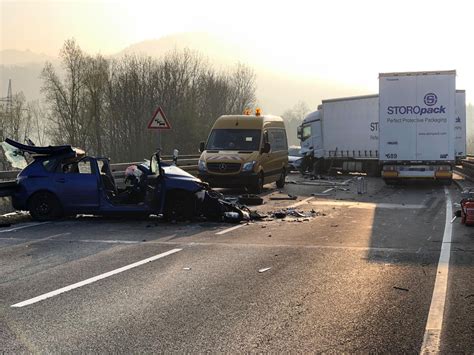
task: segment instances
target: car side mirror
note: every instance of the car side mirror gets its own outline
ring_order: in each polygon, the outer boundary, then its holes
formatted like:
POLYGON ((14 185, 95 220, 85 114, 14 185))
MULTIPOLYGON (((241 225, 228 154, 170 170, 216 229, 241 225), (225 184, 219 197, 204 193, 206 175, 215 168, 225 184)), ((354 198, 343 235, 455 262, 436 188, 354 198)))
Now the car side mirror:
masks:
POLYGON ((455 216, 459 218, 460 217, 462 216, 462 211, 461 210, 457 210, 455 213, 455 216))
POLYGON ((271 147, 270 143, 266 142, 265 144, 264 142, 264 145, 261 150, 261 153, 269 153, 271 149, 271 147))
POLYGON ((199 151, 202 153, 205 149, 205 142, 203 141, 200 142, 199 151))

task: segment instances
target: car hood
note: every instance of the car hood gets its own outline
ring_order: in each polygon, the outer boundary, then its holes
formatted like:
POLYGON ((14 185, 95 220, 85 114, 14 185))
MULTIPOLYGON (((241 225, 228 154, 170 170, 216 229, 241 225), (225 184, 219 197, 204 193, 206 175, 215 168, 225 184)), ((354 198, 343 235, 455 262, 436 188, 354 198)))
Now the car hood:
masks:
POLYGON ((288 160, 289 162, 293 162, 303 158, 302 156, 288 156, 288 160))

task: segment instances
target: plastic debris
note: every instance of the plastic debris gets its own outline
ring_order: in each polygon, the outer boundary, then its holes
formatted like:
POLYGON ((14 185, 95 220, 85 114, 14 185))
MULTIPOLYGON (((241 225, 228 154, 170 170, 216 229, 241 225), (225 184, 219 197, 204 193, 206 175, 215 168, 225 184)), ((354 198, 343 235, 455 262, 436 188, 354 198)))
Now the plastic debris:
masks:
POLYGON ((188 271, 189 271, 193 268, 189 267, 184 267, 183 270, 188 271))
POLYGON ((268 199, 273 200, 296 200, 297 198, 297 196, 289 194, 282 196, 272 196, 268 199))
POLYGON ((409 289, 401 287, 395 286, 393 286, 393 288, 399 290, 407 292, 409 291, 409 289))
POLYGON ((271 267, 267 267, 265 268, 259 269, 258 272, 261 273, 265 272, 271 269, 271 267))

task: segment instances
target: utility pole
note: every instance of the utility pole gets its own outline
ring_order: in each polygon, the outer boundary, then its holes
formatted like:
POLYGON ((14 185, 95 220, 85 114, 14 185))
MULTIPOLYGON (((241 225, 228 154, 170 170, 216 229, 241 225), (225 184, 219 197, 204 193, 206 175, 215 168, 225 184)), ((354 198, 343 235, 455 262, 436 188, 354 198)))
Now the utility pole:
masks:
MULTIPOLYGON (((2 97, 0 98, 0 102, 4 102, 7 104, 3 105, 4 111, 2 114, 3 118, 2 121, 6 118, 4 117, 9 117, 10 121, 12 120, 13 108, 13 100, 11 83, 11 79, 9 79, 9 83, 8 88, 7 95, 6 97, 2 97)), ((4 133, 3 129, 4 125, 4 122, 2 122, 2 126, 0 129, 0 140, 3 141, 4 139, 4 133)))

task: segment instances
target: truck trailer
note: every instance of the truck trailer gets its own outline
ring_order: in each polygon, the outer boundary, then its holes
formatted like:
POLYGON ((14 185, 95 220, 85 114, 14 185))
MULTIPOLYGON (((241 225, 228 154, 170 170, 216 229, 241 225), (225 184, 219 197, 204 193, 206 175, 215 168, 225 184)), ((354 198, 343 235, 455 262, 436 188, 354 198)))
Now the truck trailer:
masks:
POLYGON ((364 172, 372 176, 376 176, 380 174, 379 160, 378 123, 379 116, 378 111, 379 102, 378 95, 368 95, 351 97, 323 100, 317 111, 313 112, 306 116, 298 130, 298 137, 301 142, 301 152, 305 157, 301 168, 316 173, 336 171, 349 172, 364 172))
POLYGON ((413 179, 431 179, 451 183, 453 166, 455 159, 455 138, 456 96, 455 81, 456 71, 387 73, 379 73, 379 155, 382 168, 382 176, 389 185, 400 180, 413 179))

